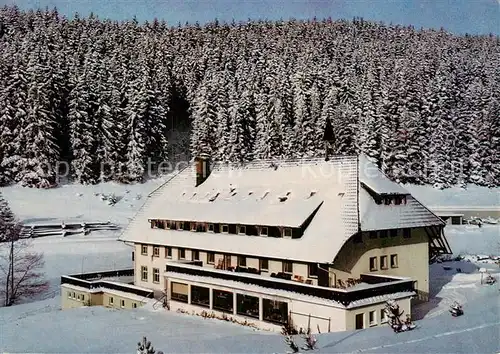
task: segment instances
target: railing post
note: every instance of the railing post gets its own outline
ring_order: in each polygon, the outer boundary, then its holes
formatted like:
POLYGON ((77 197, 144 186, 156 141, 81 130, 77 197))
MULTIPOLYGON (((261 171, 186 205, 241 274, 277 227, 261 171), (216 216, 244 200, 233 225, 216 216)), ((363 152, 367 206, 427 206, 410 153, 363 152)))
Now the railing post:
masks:
POLYGON ((261 297, 259 297, 259 321, 263 321, 263 298, 261 297))
POLYGON ((233 292, 233 315, 237 315, 237 293, 235 292, 233 292))
POLYGON ((209 288, 209 309, 212 310, 213 310, 213 289, 211 288, 209 288))

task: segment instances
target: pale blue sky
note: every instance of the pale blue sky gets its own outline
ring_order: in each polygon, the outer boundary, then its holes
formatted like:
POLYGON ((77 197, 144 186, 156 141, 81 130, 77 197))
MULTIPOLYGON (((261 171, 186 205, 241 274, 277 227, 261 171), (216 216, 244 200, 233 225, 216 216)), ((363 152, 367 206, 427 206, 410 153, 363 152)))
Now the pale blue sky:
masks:
POLYGON ((335 19, 351 19, 356 16, 371 20, 396 23, 407 25, 412 24, 417 28, 442 28, 455 33, 487 34, 491 33, 500 34, 500 0, 308 0, 200 0, 42 0, 0 0, 0 5, 17 4, 21 9, 34 8, 57 7, 60 13, 70 17, 76 12, 86 16, 92 11, 101 18, 109 18, 117 20, 130 19, 135 15, 140 22, 157 18, 166 20, 170 25, 175 25, 180 21, 183 25, 187 20, 191 23, 197 21, 203 24, 217 17, 221 21, 244 21, 248 19, 268 19, 272 20, 293 18, 302 19, 316 17, 320 18, 331 17, 335 19))

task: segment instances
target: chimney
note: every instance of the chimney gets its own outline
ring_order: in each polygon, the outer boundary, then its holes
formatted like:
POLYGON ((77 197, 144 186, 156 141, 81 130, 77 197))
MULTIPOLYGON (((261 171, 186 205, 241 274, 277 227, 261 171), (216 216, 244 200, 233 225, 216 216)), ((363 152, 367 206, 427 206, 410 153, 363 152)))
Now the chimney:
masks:
POLYGON ((196 172, 196 187, 202 184, 209 176, 211 171, 210 166, 210 160, 209 155, 205 154, 201 154, 195 158, 196 172))

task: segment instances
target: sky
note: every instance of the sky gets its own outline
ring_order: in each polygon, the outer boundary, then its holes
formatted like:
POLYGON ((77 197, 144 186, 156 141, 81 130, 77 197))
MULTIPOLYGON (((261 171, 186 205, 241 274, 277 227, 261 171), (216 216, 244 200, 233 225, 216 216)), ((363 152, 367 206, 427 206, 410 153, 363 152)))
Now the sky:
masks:
POLYGON ((379 22, 407 25, 412 25, 418 28, 442 28, 455 34, 486 34, 493 33, 500 36, 500 0, 301 0, 179 0, 0 0, 0 5, 16 5, 23 9, 51 8, 56 7, 59 13, 71 18, 75 12, 86 17, 91 11, 100 18, 109 18, 115 20, 132 19, 135 15, 139 22, 156 19, 164 20, 171 25, 199 22, 203 24, 217 18, 220 22, 241 21, 263 19, 274 20, 295 18, 300 19, 316 18, 350 19, 358 17, 379 22))

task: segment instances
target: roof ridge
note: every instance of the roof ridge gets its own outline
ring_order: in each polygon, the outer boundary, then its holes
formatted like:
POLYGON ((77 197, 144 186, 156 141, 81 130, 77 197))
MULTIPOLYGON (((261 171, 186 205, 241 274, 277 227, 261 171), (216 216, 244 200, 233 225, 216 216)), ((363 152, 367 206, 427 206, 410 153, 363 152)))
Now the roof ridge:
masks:
POLYGON ((292 158, 281 158, 257 159, 249 161, 239 162, 228 162, 216 161, 213 163, 213 167, 247 168, 260 168, 267 164, 268 164, 267 168, 274 167, 296 165, 302 165, 310 163, 316 163, 320 162, 325 163, 333 163, 353 160, 358 158, 358 155, 336 155, 332 156, 327 160, 323 157, 292 158))

